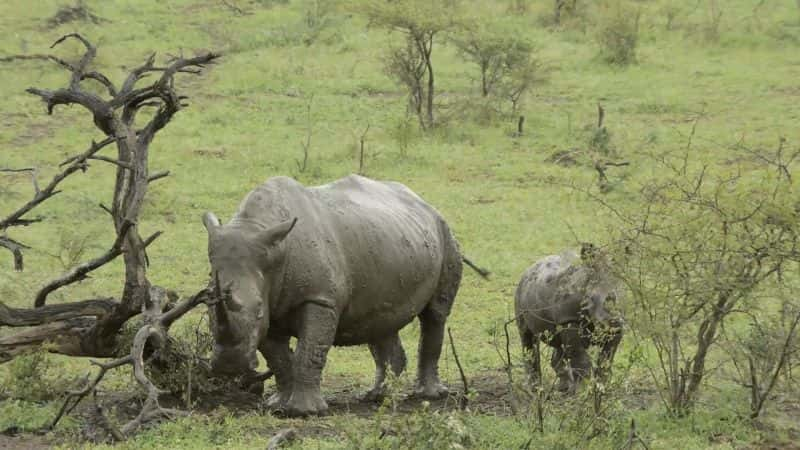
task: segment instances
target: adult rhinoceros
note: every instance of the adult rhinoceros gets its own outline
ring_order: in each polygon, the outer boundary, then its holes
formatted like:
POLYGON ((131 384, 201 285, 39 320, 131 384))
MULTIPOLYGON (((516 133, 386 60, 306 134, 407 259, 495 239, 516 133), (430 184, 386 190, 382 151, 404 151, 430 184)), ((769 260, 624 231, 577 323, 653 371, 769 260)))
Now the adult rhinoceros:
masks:
POLYGON ((328 407, 320 392, 321 374, 330 346, 368 344, 376 364, 376 383, 366 397, 380 396, 388 364, 397 374, 404 369, 406 360, 397 332, 417 316, 422 324, 416 392, 425 397, 438 397, 447 392, 437 374, 445 324, 462 277, 462 258, 458 245, 442 215, 405 186, 394 182, 381 182, 353 175, 323 186, 306 187, 291 178, 275 176, 248 194, 229 223, 223 226, 211 212, 202 217, 208 234, 210 264, 221 301, 210 309, 215 339, 211 366, 216 372, 234 374, 251 373, 257 365, 256 350, 261 351, 275 376, 278 391, 268 399, 267 406, 291 415, 322 414, 328 407), (298 337, 296 349, 290 351, 289 342, 291 336, 298 337))
POLYGON ((539 341, 543 341, 553 348, 551 363, 559 378, 558 390, 574 391, 581 380, 588 375, 592 368, 592 363, 587 353, 590 343, 601 347, 598 364, 601 371, 611 361, 622 336, 622 318, 611 315, 606 307, 606 302, 616 298, 616 283, 608 271, 607 260, 590 244, 584 244, 580 259, 572 252, 561 255, 551 255, 537 262, 524 273, 515 293, 515 305, 516 319, 523 348, 530 352, 529 368, 534 382, 540 381, 539 341))

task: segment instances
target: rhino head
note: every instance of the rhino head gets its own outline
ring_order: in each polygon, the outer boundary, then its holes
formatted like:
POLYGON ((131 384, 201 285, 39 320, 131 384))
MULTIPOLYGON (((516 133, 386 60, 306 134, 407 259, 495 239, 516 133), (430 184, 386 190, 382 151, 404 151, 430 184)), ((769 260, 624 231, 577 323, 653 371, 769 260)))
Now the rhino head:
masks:
POLYGON ((582 297, 581 308, 581 315, 593 323, 605 325, 613 322, 615 318, 609 311, 607 305, 616 303, 617 293, 617 280, 612 276, 607 255, 592 243, 582 243, 580 254, 580 259, 582 263, 577 283, 582 285, 580 297, 582 297))
POLYGON ((230 224, 222 226, 214 213, 207 212, 202 219, 208 233, 208 250, 213 286, 217 302, 209 308, 214 342, 211 363, 213 373, 234 375, 252 373, 257 367, 256 351, 261 340, 267 333, 269 321, 269 309, 268 298, 282 269, 285 258, 284 240, 296 223, 296 219, 286 221, 267 229, 254 224, 230 224))

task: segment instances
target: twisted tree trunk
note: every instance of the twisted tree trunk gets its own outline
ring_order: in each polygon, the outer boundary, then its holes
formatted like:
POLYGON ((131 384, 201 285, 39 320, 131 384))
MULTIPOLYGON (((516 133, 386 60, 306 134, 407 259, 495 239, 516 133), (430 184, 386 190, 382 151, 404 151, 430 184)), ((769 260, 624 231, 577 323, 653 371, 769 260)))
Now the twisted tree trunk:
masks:
MULTIPOLYGON (((59 38, 52 47, 71 39, 79 41, 86 50, 80 60, 73 64, 56 57, 47 57, 72 73, 68 86, 55 90, 28 88, 27 92, 42 98, 50 115, 58 105, 79 105, 91 113, 95 125, 106 137, 98 143, 93 142, 89 149, 64 161, 60 166, 65 168, 43 189, 39 189, 34 176, 35 195, 33 199, 4 218, 0 218, 0 233, 16 226, 30 225, 42 219, 25 218, 33 209, 59 192, 56 187, 69 175, 89 169, 89 161, 102 161, 116 165, 116 177, 111 208, 102 207, 112 216, 116 235, 115 241, 106 253, 73 268, 65 274, 44 285, 35 297, 34 310, 10 309, 0 302, 0 326, 34 326, 16 335, 0 338, 0 363, 30 348, 48 341, 50 351, 75 356, 107 357, 116 354, 116 339, 122 326, 131 318, 141 313, 144 306, 150 304, 153 287, 147 277, 148 258, 145 249, 159 236, 160 231, 144 239, 140 234, 138 225, 143 202, 148 190, 149 183, 165 176, 168 172, 150 176, 148 162, 150 145, 154 137, 180 109, 185 98, 177 94, 174 87, 174 76, 179 73, 198 74, 205 65, 214 61, 219 55, 210 53, 186 59, 182 58, 173 59, 166 67, 156 67, 154 54, 142 65, 132 70, 119 89, 101 72, 88 70, 96 55, 96 48, 80 34, 72 33, 59 38), (92 300, 53 306, 46 305, 48 295, 63 287, 87 278, 89 273, 121 255, 124 261, 125 278, 119 302, 113 299, 92 300), (156 107, 156 112, 142 129, 135 129, 135 119, 141 107, 156 107), (109 98, 104 98, 82 87, 84 80, 93 80, 105 88, 109 98), (162 74, 155 82, 145 87, 136 87, 144 76, 154 72, 162 74), (111 143, 117 146, 116 159, 97 154, 111 143)), ((16 267, 21 270, 24 245, 3 235, 2 246, 13 252, 16 267)), ((6 61, 26 58, 2 58, 6 61)))

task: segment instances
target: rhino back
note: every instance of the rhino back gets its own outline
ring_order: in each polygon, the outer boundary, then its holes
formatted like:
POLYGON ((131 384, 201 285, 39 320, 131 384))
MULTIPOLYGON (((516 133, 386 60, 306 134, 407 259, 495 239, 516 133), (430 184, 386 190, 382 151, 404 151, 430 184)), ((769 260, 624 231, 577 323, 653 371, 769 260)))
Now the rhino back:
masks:
POLYGON ((399 183, 384 183, 357 176, 350 176, 326 185, 308 188, 289 178, 274 178, 255 190, 243 201, 238 216, 252 220, 263 220, 265 225, 294 217, 298 218, 297 225, 287 238, 287 263, 281 295, 277 305, 271 305, 272 322, 279 321, 301 302, 311 299, 332 302, 340 313, 340 320, 337 332, 337 344, 358 344, 395 331, 412 320, 434 296, 441 270, 445 247, 443 239, 451 238, 441 216, 418 196, 399 183))
POLYGON ((572 264, 570 255, 550 255, 540 260, 528 269, 523 275, 515 293, 515 313, 522 319, 529 330, 536 334, 548 331, 553 333, 557 326, 578 320, 581 306, 581 297, 575 294, 575 286, 580 283, 582 276, 581 267, 572 264))

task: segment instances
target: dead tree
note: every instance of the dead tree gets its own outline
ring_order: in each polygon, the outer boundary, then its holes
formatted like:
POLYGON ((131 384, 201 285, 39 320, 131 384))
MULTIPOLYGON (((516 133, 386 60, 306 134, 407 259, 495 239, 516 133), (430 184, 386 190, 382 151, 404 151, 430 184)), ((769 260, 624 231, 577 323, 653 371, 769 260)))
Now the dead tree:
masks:
MULTIPOLYGON (((103 139, 93 141, 87 150, 65 160, 59 165, 60 170, 45 187, 40 189, 33 170, 34 195, 32 199, 0 220, 0 245, 13 253, 17 270, 22 270, 23 251, 28 247, 6 235, 12 227, 25 226, 41 221, 42 217, 31 217, 31 212, 38 206, 59 193, 58 187, 63 180, 79 171, 85 172, 93 162, 109 163, 116 168, 116 179, 110 207, 100 205, 113 219, 116 237, 105 253, 72 269, 44 285, 35 296, 32 309, 15 309, 0 303, 0 326, 17 327, 31 327, 19 333, 0 338, 0 363, 13 359, 15 355, 48 341, 50 351, 67 355, 101 357, 115 356, 116 339, 123 325, 153 302, 152 293, 156 289, 147 278, 148 259, 145 249, 159 236, 160 231, 144 238, 139 233, 139 215, 150 183, 165 176, 168 172, 150 173, 148 164, 149 148, 155 136, 184 105, 185 98, 176 92, 173 78, 180 73, 200 74, 201 69, 218 58, 219 54, 209 53, 190 58, 173 58, 164 66, 156 66, 154 53, 142 65, 132 70, 121 85, 115 85, 107 76, 90 68, 97 49, 79 33, 64 35, 54 43, 54 47, 68 40, 77 40, 86 50, 78 62, 72 63, 56 57, 46 57, 70 72, 68 86, 53 90, 31 87, 26 92, 42 98, 50 115, 59 105, 78 105, 92 114, 94 124, 103 134, 103 139), (85 279, 90 272, 119 257, 124 259, 125 279, 120 298, 101 298, 56 305, 46 305, 49 294, 63 287, 85 279), (155 108, 155 112, 141 129, 135 127, 137 115, 142 108, 155 108), (108 96, 97 95, 82 85, 89 81, 100 83, 108 96), (141 87, 139 82, 153 73, 160 75, 151 84, 141 87), (116 148, 116 156, 103 156, 98 153, 113 144, 116 148)), ((26 58, 7 57, 2 60, 8 62, 26 58)))
MULTIPOLYGON (((111 164, 116 168, 116 179, 110 207, 100 205, 113 219, 116 237, 105 253, 72 269, 44 285, 35 296, 32 309, 11 308, 0 302, 0 327, 28 327, 23 331, 0 339, 0 363, 7 362, 19 354, 47 342, 49 351, 72 356, 118 357, 117 338, 124 324, 133 317, 143 313, 143 324, 136 334, 129 354, 108 363, 94 363, 100 367, 98 375, 81 389, 69 392, 62 408, 49 427, 54 427, 65 413, 69 413, 87 394, 93 393, 107 371, 125 365, 132 365, 134 378, 148 392, 141 413, 122 428, 110 430, 115 439, 123 439, 147 421, 179 413, 159 406, 158 397, 161 392, 146 376, 144 366, 147 357, 166 346, 170 324, 195 307, 214 299, 207 288, 178 303, 170 302, 167 290, 150 284, 147 275, 148 261, 146 249, 161 233, 157 232, 145 238, 140 235, 138 225, 142 205, 150 183, 169 175, 168 171, 150 173, 148 164, 149 148, 155 136, 184 105, 185 97, 175 92, 174 77, 180 73, 199 74, 204 67, 218 58, 219 54, 209 53, 191 58, 172 58, 164 67, 156 66, 154 54, 142 65, 132 70, 119 88, 104 74, 88 69, 96 54, 96 48, 81 35, 74 33, 58 38, 53 47, 71 38, 79 41, 86 49, 79 62, 73 64, 56 57, 34 58, 53 60, 71 73, 69 86, 55 90, 29 88, 27 92, 42 98, 50 115, 58 105, 78 105, 92 113, 94 124, 106 137, 98 142, 93 141, 87 150, 60 163, 61 171, 41 190, 38 184, 35 169, 23 169, 32 173, 34 196, 30 201, 0 220, 0 245, 13 252, 16 270, 23 270, 22 252, 27 246, 7 236, 9 228, 34 224, 43 219, 29 216, 33 209, 60 192, 57 188, 64 179, 79 171, 85 172, 95 160, 111 164), (120 299, 100 298, 55 305, 46 305, 48 295, 61 288, 85 279, 90 272, 113 260, 122 255, 125 268, 125 278, 120 299), (135 127, 137 113, 144 107, 155 108, 155 112, 141 129, 135 127), (105 99, 82 87, 82 82, 92 80, 102 85, 109 95, 105 99), (153 83, 143 87, 137 87, 140 81, 154 72, 160 75, 153 83), (99 152, 112 144, 117 147, 116 157, 100 155, 99 152)), ((9 57, 0 59, 7 62, 26 58, 9 57)), ((96 408, 102 416, 102 406, 96 408)))

